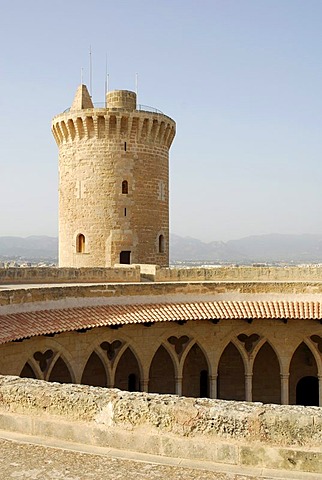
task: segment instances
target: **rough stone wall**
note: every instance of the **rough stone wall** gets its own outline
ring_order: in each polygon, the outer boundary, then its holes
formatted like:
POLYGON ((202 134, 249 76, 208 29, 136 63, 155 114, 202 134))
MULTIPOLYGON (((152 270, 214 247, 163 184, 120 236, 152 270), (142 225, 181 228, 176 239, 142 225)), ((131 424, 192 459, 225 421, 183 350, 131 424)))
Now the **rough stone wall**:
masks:
POLYGON ((0 285, 13 284, 41 284, 64 283, 82 283, 121 282, 140 282, 140 271, 139 267, 129 266, 123 266, 118 268, 50 268, 44 267, 38 268, 34 267, 26 268, 0 268, 0 285))
POLYGON ((218 267, 162 268, 156 266, 154 270, 148 272, 146 276, 152 280, 158 282, 166 282, 211 281, 265 281, 263 282, 276 281, 284 282, 293 281, 322 281, 322 266, 303 266, 271 267, 234 266, 218 267))
MULTIPOLYGON (((132 262, 132 266, 119 265, 109 268, 53 268, 49 267, 11 268, 0 268, 0 284, 8 284, 57 283, 90 282, 137 282, 141 279, 147 279, 156 283, 176 282, 184 284, 191 282, 234 282, 264 282, 268 285, 272 282, 284 282, 274 287, 285 291, 289 282, 301 282, 309 285, 309 282, 322 282, 322 267, 231 267, 209 268, 160 268, 156 265, 142 264, 136 264, 132 262)), ((182 289, 180 285, 176 286, 172 283, 170 289, 182 289)), ((156 290, 156 286, 150 286, 150 293, 156 290)))
POLYGON ((0 377, 0 428, 28 433, 54 437, 76 442, 127 449, 169 456, 215 461, 232 465, 273 468, 317 473, 317 479, 322 471, 322 410, 318 408, 280 406, 218 401, 206 399, 195 399, 165 395, 131 393, 84 386, 49 384, 44 382, 10 377, 0 377))
MULTIPOLYGON (((106 283, 106 285, 92 285, 88 286, 76 285, 56 285, 50 288, 40 286, 31 288, 11 289, 10 285, 15 282, 6 280, 9 286, 0 289, 0 312, 4 314, 33 309, 32 303, 41 303, 43 308, 61 308, 118 303, 123 304, 177 302, 188 302, 224 300, 259 300, 278 299, 298 301, 308 299, 312 301, 315 295, 317 300, 322 293, 322 282, 206 282, 140 283, 106 283)), ((53 283, 48 280, 33 283, 53 283)), ((82 283, 76 277, 74 283, 82 283)))
POLYGON ((120 251, 131 251, 131 263, 141 263, 169 265, 169 230, 168 153, 175 134, 175 122, 163 114, 134 110, 135 93, 125 91, 108 92, 108 106, 104 109, 87 109, 63 113, 53 119, 53 133, 59 147, 59 266, 64 267, 97 267, 112 266, 120 262, 120 251), (85 247, 83 252, 77 251, 77 240, 79 233, 85 236, 85 247), (164 252, 159 252, 159 235, 164 236, 164 252), (127 181, 127 190, 122 188, 123 181, 127 181))

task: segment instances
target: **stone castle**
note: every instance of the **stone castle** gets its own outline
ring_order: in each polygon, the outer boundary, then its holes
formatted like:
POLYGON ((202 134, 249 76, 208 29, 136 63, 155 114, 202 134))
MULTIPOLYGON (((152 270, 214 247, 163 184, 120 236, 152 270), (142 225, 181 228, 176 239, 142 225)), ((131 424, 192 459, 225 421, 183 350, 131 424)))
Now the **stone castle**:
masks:
MULTIPOLYGON (((184 425, 192 425, 202 409, 207 427, 198 424, 197 431, 219 436, 221 448, 216 442, 216 454, 209 445, 209 437, 202 439, 198 458, 236 464, 242 459, 239 446, 233 456, 228 444, 235 441, 231 424, 238 425, 242 409, 248 412, 253 438, 261 448, 250 463, 257 468, 269 463, 274 468, 284 468, 317 473, 322 472, 322 441, 312 416, 306 418, 304 409, 299 410, 303 424, 307 425, 306 438, 311 438, 309 452, 292 438, 286 441, 284 454, 268 449, 278 440, 268 440, 263 432, 283 421, 294 433, 297 414, 283 408, 290 405, 322 406, 322 267, 260 267, 168 268, 169 231, 168 222, 168 153, 175 134, 175 122, 160 112, 139 109, 134 92, 122 91, 109 92, 105 108, 95 108, 85 86, 81 84, 70 109, 54 118, 52 129, 59 148, 59 268, 0 269, 0 373, 54 382, 116 388, 133 392, 176 394, 177 398, 167 396, 165 400, 148 397, 153 412, 161 402, 166 412, 168 402, 180 405, 184 425), (255 421, 249 403, 239 408, 234 404, 219 435, 216 408, 215 399, 280 404, 280 410, 269 407, 266 427, 255 421), (181 396, 202 398, 184 413, 184 401, 181 396), (295 444, 298 448, 295 459, 291 451, 295 444), (223 437, 228 443, 223 448, 223 437)), ((177 452, 179 456, 184 444, 179 434, 185 429, 176 417, 177 452)), ((108 415, 102 424, 113 425, 112 418, 108 415)), ((65 396, 65 385, 59 394, 54 387, 55 395, 65 396)), ((21 387, 28 399, 34 394, 21 387)), ((131 409, 129 401, 125 400, 124 408, 131 409)), ((247 442, 247 428, 241 436, 247 442)), ((158 453, 167 451, 163 444, 158 453)), ((5 391, 11 388, 3 381, 5 391)), ((284 434, 279 432, 279 443, 284 434)), ((140 432, 142 418, 137 426, 140 432)))

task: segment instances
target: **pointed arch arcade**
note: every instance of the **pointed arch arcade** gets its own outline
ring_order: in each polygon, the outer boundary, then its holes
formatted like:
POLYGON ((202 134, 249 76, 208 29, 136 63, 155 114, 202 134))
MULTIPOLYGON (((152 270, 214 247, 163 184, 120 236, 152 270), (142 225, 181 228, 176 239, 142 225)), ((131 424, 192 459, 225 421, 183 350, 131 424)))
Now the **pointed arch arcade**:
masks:
POLYGON ((164 394, 175 394, 176 389, 175 384, 175 369, 174 364, 171 357, 169 353, 163 345, 161 345, 156 352, 153 358, 150 366, 149 375, 149 392, 164 394))
POLYGON ((135 391, 141 391, 141 382, 140 367, 137 359, 131 348, 128 346, 121 356, 118 362, 115 373, 115 377, 114 386, 122 390, 135 391))
POLYGON ((207 358, 197 343, 194 343, 190 349, 184 361, 183 370, 182 393, 184 396, 197 397, 209 397, 209 370, 207 358))
POLYGON ((217 389, 218 393, 218 399, 231 400, 245 400, 245 368, 243 358, 237 348, 231 341, 224 350, 221 356, 218 367, 217 389))

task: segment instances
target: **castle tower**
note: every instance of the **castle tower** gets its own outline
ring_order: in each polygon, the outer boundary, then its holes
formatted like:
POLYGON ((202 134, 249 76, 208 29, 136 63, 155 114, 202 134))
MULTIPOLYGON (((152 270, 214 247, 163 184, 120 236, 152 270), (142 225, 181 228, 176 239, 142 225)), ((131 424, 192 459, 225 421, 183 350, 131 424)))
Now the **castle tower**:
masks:
POLYGON ((85 85, 80 85, 70 109, 54 118, 52 122, 52 131, 59 148, 59 267, 98 267, 113 266, 120 263, 145 263, 166 266, 169 262, 169 220, 168 163, 169 149, 175 135, 175 121, 156 110, 136 105, 136 93, 124 90, 107 92, 106 106, 97 108, 93 104, 91 98, 85 85))

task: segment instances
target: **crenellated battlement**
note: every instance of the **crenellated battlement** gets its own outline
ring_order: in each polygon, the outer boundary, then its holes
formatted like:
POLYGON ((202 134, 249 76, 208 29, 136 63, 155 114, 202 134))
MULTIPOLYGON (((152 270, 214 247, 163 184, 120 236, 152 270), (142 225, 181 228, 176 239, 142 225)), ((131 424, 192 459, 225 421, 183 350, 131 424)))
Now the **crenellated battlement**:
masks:
POLYGON ((170 148, 175 135, 175 122, 169 117, 157 111, 153 112, 143 110, 136 103, 136 93, 125 90, 110 91, 106 94, 106 108, 95 108, 84 86, 80 86, 72 106, 69 110, 53 118, 52 125, 52 130, 56 141, 59 146, 65 143, 77 141, 86 141, 92 139, 131 140, 145 143, 161 145, 170 148))
POLYGON ((65 143, 77 141, 84 141, 92 139, 110 139, 114 141, 119 138, 160 145, 170 148, 175 135, 175 122, 169 117, 165 115, 136 110, 132 112, 119 112, 114 109, 104 108, 94 108, 84 110, 69 112, 61 114, 55 117, 52 122, 52 131, 56 141, 59 146, 65 143))

